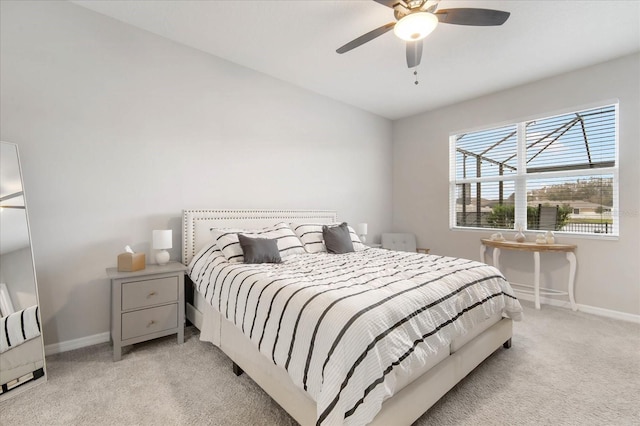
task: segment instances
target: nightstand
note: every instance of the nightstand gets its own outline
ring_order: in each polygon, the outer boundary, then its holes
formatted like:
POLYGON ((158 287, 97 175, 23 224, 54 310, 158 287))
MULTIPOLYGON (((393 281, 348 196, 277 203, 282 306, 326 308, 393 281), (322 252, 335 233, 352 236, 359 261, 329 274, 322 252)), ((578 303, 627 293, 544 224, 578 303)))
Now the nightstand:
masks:
POLYGON ((120 272, 115 268, 107 268, 107 274, 111 281, 111 336, 113 344, 114 361, 119 361, 121 357, 122 347, 160 337, 177 333, 178 344, 184 343, 184 275, 186 267, 178 262, 171 262, 166 265, 146 265, 146 269, 133 272, 120 272))

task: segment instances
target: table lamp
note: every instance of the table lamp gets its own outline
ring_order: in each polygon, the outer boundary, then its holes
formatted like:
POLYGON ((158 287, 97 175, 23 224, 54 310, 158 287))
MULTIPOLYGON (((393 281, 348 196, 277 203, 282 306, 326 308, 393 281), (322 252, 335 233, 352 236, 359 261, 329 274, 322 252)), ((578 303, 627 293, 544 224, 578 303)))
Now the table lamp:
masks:
POLYGON ((153 240, 152 245, 154 249, 158 250, 155 255, 155 258, 158 265, 165 265, 170 261, 170 256, 166 249, 172 248, 172 230, 153 230, 153 240))
POLYGON ((356 232, 362 243, 366 243, 366 237, 368 229, 368 224, 366 223, 358 223, 355 228, 356 232))

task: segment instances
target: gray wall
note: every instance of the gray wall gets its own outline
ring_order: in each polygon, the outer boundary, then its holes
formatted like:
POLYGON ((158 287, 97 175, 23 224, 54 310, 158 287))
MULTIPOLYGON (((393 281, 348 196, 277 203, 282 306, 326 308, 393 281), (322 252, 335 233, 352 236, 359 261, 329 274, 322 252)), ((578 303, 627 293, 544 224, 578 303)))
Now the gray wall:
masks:
POLYGON ((50 344, 99 334, 109 330, 110 298, 105 268, 115 266, 117 255, 127 243, 148 254, 152 229, 172 228, 175 233, 171 259, 180 260, 181 211, 185 208, 219 208, 336 209, 343 220, 369 223, 370 238, 391 226, 391 122, 223 60, 183 46, 66 2, 2 2, 0 43, 1 139, 19 144, 31 225, 46 344, 50 344))
MULTIPOLYGON (((479 258, 479 238, 490 236, 490 232, 453 231, 449 229, 448 210, 449 136, 451 132, 478 128, 571 108, 575 108, 617 98, 620 102, 619 130, 620 176, 620 238, 612 241, 593 238, 571 238, 559 235, 559 242, 577 244, 578 266, 575 293, 577 303, 632 314, 640 314, 640 192, 640 127, 637 120, 640 115, 640 53, 540 81, 394 122, 393 175, 393 229, 400 231, 412 231, 417 233, 420 246, 431 247, 432 252, 475 259, 479 258)), ((507 277, 515 282, 533 283, 533 260, 531 255, 503 251, 501 258, 507 277)), ((566 288, 568 269, 562 256, 542 254, 542 264, 545 271, 542 275, 543 284, 561 290, 566 288)))

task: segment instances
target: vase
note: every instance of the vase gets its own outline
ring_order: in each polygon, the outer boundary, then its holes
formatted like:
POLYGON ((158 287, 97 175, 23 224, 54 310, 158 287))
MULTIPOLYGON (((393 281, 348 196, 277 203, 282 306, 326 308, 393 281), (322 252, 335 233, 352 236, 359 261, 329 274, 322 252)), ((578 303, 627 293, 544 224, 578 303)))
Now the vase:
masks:
POLYGON ((523 229, 522 225, 517 225, 517 232, 514 238, 516 242, 523 242, 527 239, 526 238, 523 232, 523 229))
POLYGON ((554 235, 552 231, 547 231, 545 235, 545 239, 547 244, 553 244, 555 243, 555 239, 554 235))

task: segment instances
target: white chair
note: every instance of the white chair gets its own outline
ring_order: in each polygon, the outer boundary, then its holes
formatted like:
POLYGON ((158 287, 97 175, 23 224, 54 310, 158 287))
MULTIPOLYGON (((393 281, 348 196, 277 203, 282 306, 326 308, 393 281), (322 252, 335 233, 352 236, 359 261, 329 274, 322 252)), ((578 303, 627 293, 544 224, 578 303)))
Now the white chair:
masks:
POLYGON ((386 249, 399 251, 416 252, 427 254, 429 253, 429 249, 417 248, 416 238, 414 234, 410 233, 383 233, 381 237, 381 245, 383 249, 386 249))

